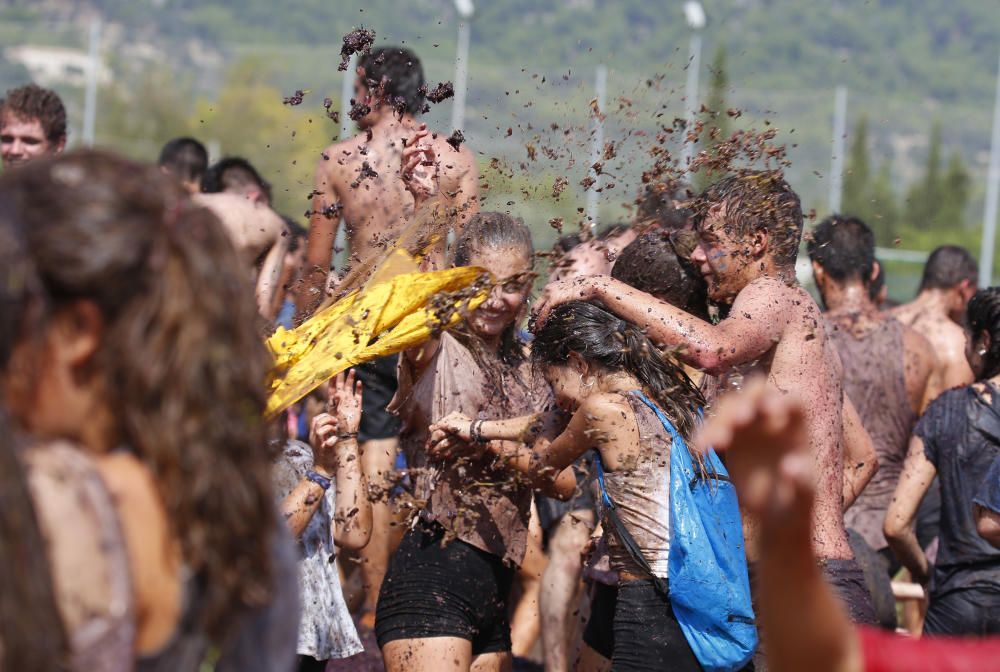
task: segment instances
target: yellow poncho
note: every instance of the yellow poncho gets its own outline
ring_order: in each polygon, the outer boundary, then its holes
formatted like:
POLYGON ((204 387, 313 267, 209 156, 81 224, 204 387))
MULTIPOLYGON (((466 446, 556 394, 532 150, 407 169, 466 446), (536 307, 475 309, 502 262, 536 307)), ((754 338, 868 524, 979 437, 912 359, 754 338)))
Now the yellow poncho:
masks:
POLYGON ((476 308, 487 297, 487 283, 476 283, 487 273, 478 267, 462 267, 438 271, 397 273, 400 265, 413 267, 412 257, 398 249, 398 264, 388 264, 370 280, 363 289, 353 291, 333 304, 319 311, 298 327, 289 331, 281 327, 266 341, 276 360, 266 412, 267 417, 272 418, 337 374, 355 365, 416 346, 425 341, 438 329, 449 328, 459 321, 462 313, 476 308))

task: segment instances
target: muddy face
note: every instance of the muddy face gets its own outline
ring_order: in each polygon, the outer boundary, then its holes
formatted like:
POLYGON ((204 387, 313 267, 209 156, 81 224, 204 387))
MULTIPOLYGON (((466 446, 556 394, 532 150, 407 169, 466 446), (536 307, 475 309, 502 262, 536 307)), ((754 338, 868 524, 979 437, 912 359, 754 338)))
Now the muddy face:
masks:
POLYGON ((531 289, 530 273, 532 264, 531 259, 523 250, 515 248, 485 249, 477 250, 470 258, 470 265, 482 267, 489 271, 497 281, 487 300, 476 309, 469 318, 469 324, 474 333, 486 339, 499 337, 502 332, 519 317, 524 308, 531 289))
POLYGON ((691 255, 691 260, 707 283, 709 297, 712 301, 730 303, 747 283, 746 278, 746 270, 753 260, 751 241, 742 236, 738 238, 734 230, 726 225, 725 204, 711 207, 698 230, 698 243, 691 255))

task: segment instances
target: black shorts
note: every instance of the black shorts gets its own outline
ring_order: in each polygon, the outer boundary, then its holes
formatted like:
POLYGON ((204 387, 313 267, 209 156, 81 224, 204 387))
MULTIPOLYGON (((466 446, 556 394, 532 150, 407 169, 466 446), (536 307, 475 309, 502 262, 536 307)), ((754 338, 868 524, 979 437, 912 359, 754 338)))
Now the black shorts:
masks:
POLYGON ((516 569, 503 563, 502 559, 459 540, 452 541, 442 548, 444 529, 438 524, 421 522, 407 532, 391 561, 380 591, 376 612, 375 630, 379 648, 394 640, 440 637, 456 637, 472 641, 472 655, 511 651, 511 644, 507 605, 516 569))
POLYGON ((701 672, 702 668, 687 640, 674 614, 668 597, 658 591, 651 580, 623 582, 619 584, 613 624, 614 650, 612 657, 612 669, 616 672, 661 672, 666 669, 675 672, 701 672))
POLYGON ((591 602, 590 616, 583 634, 583 641, 593 650, 608 660, 612 658, 615 643, 613 623, 618 593, 618 587, 594 581, 591 602))
POLYGON ((873 605, 871 594, 866 583, 864 574, 856 560, 832 559, 820 559, 819 565, 826 581, 845 605, 852 622, 859 625, 878 626, 873 605))
POLYGON ((397 390, 397 372, 398 354, 393 354, 355 367, 356 375, 363 385, 363 406, 358 438, 360 442, 371 440, 392 438, 399 435, 401 424, 399 418, 386 410, 386 406, 390 403, 397 390))
POLYGON ((546 538, 550 537, 559 521, 569 512, 580 510, 596 511, 594 498, 592 490, 593 479, 592 460, 592 451, 588 451, 574 462, 573 467, 577 485, 576 491, 570 500, 564 501, 536 494, 535 499, 536 506, 539 516, 539 521, 546 538))

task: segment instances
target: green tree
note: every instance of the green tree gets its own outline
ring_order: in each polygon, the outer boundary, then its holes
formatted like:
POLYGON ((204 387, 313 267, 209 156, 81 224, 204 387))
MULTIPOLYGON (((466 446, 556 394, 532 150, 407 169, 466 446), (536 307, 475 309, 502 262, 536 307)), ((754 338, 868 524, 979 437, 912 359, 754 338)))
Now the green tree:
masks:
POLYGON ((908 224, 919 230, 927 230, 932 228, 938 219, 944 187, 941 168, 941 127, 940 122, 935 122, 931 131, 927 161, 923 178, 911 187, 908 193, 906 215, 908 224))
POLYGON ((971 186, 971 177, 960 153, 956 151, 951 157, 942 180, 942 185, 938 210, 935 214, 934 224, 939 228, 960 226, 965 225, 971 186))
POLYGON ((880 167, 869 187, 869 199, 863 212, 862 219, 874 230, 878 243, 885 246, 893 246, 900 233, 900 211, 897 197, 892 182, 892 160, 888 157, 880 167))
POLYGON ((862 116, 858 121, 853 132, 847 162, 847 168, 843 178, 842 205, 841 210, 845 213, 858 216, 864 218, 870 204, 870 168, 868 148, 868 126, 867 117, 862 116))
MULTIPOLYGON (((724 44, 720 44, 716 50, 710 70, 710 81, 708 98, 705 106, 708 110, 703 114, 705 126, 701 137, 704 147, 709 153, 713 152, 718 145, 729 137, 731 130, 730 120, 727 111, 726 95, 729 85, 726 63, 726 48, 724 44)), ((702 189, 723 176, 710 173, 706 170, 700 170, 696 175, 695 184, 698 189, 702 189)))

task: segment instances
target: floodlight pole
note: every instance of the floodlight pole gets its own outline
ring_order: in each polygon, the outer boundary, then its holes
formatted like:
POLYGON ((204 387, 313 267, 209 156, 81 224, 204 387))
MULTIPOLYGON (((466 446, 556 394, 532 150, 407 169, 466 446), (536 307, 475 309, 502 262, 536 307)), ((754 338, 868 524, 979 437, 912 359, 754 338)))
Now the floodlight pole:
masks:
POLYGON ((101 32, 101 20, 95 16, 91 20, 89 38, 89 60, 85 92, 84 116, 82 134, 82 140, 85 146, 92 146, 95 140, 96 118, 98 83, 101 72, 100 52, 99 48, 101 32))
POLYGON ((1000 60, 998 62, 997 85, 993 121, 990 158, 988 171, 983 230, 980 259, 980 274, 979 285, 984 288, 992 285, 992 275, 998 208, 998 197, 1000 197, 1000 60))
POLYGON ((595 95, 597 106, 595 113, 592 139, 591 158, 588 173, 594 182, 587 191, 587 204, 586 209, 589 225, 592 230, 596 228, 598 217, 598 191, 602 177, 593 167, 601 159, 601 153, 604 143, 604 112, 606 95, 607 75, 607 68, 604 64, 597 66, 595 82, 595 95))
POLYGON ((829 200, 829 210, 830 214, 840 212, 842 199, 847 107, 847 88, 842 85, 836 88, 833 132, 829 200))

